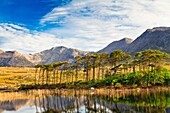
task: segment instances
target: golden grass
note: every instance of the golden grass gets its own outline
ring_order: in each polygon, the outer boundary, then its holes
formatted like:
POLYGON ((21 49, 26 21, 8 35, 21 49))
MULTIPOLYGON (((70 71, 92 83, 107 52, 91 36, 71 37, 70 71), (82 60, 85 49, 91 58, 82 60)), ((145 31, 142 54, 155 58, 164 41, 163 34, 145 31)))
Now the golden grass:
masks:
POLYGON ((0 67, 0 88, 3 88, 4 86, 13 87, 17 87, 21 84, 32 84, 34 81, 34 69, 32 68, 22 68, 6 67, 0 67))
MULTIPOLYGON (((33 68, 22 68, 6 67, 0 67, 0 88, 3 88, 5 86, 11 87, 13 88, 18 87, 22 84, 28 84, 26 85, 34 84, 35 74, 35 69, 33 68)), ((70 82, 72 81, 72 77, 71 75, 69 76, 64 74, 62 78, 62 83, 65 82, 70 82)), ((80 72, 79 70, 78 80, 85 80, 86 76, 85 73, 84 74, 82 69, 80 72)), ((170 72, 170 67, 169 63, 165 63, 167 64, 164 64, 164 67, 168 69, 170 72)), ((89 73, 90 80, 92 80, 92 69, 89 73)), ((97 79, 98 70, 97 68, 96 71, 96 77, 97 79)), ((75 81, 75 76, 73 77, 73 81, 75 81)), ((41 84, 42 77, 40 78, 40 82, 41 84)), ((54 76, 51 76, 51 82, 53 77, 54 76)), ((58 80, 57 81, 59 82, 59 76, 57 78, 58 80)), ((102 78, 100 72, 100 79, 102 78)), ((73 73, 75 74, 75 72, 73 73)), ((38 75, 37 76, 38 78, 38 75)), ((45 79, 46 81, 46 78, 45 79)))
MULTIPOLYGON (((20 86, 22 84, 34 84, 35 76, 35 69, 33 68, 23 68, 7 67, 0 67, 0 88, 3 88, 5 86, 11 87, 12 88, 20 86)), ((72 77, 71 75, 69 76, 65 74, 62 77, 62 81, 61 81, 62 83, 66 82, 70 82, 72 81, 72 77)), ((79 70, 78 80, 85 80, 86 77, 82 70, 80 72, 79 70)), ((92 69, 89 73, 90 80, 92 80, 92 69)), ((58 79, 57 81, 59 82, 59 78, 60 72, 59 70, 59 74, 57 78, 58 79)), ((96 77, 97 79, 97 75, 98 71, 96 68, 96 77)), ((50 74, 51 78, 50 76, 51 82, 53 77, 52 75, 51 75, 50 74)), ((41 75, 40 82, 41 84, 42 82, 42 77, 41 75)), ((75 76, 73 77, 73 81, 75 81, 75 76)), ((45 78, 45 82, 46 81, 46 77, 45 78)), ((45 77, 46 75, 45 76, 46 72, 44 75, 45 77)), ((101 73, 100 76, 101 78, 101 73)), ((75 74, 75 72, 73 73, 75 74)), ((38 78, 38 75, 37 76, 38 78)))

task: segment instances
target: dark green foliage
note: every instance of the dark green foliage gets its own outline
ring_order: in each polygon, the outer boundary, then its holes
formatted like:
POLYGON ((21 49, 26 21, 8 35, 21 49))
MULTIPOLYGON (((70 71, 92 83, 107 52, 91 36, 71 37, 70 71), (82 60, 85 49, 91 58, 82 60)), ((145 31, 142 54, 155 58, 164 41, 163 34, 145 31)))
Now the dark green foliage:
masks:
POLYGON ((115 86, 116 84, 120 84, 125 86, 129 85, 127 86, 145 86, 145 87, 149 85, 147 84, 154 85, 170 85, 170 71, 169 73, 166 69, 162 68, 160 71, 160 69, 154 72, 155 71, 149 71, 146 73, 144 72, 130 73, 125 74, 121 75, 114 76, 108 77, 102 80, 99 80, 95 82, 92 81, 90 82, 89 83, 91 87, 110 86, 112 85, 115 86))

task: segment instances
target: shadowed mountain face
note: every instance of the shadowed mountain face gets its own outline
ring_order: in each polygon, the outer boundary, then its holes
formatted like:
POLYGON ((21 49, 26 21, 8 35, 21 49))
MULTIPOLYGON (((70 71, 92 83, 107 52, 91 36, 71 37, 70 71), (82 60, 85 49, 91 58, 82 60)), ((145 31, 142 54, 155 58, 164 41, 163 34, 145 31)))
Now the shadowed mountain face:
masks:
POLYGON ((145 50, 150 49, 155 49, 165 52, 170 53, 170 27, 157 27, 155 28, 146 30, 145 32, 134 41, 130 44, 126 51, 128 51, 133 54, 134 53, 136 52, 145 50))
POLYGON ((113 42, 103 49, 99 51, 99 53, 104 52, 110 53, 115 50, 123 50, 125 52, 131 52, 129 53, 134 54, 136 52, 143 51, 148 49, 159 50, 168 53, 170 53, 170 27, 157 27, 155 28, 146 30, 143 34, 139 36, 136 40, 132 41, 132 39, 127 38, 121 39, 123 40, 115 41, 113 42))
POLYGON ((105 52, 110 54, 112 51, 117 50, 121 50, 125 51, 128 47, 133 41, 132 39, 128 38, 124 38, 118 41, 115 41, 111 43, 106 47, 99 51, 98 52, 98 53, 102 53, 105 52))

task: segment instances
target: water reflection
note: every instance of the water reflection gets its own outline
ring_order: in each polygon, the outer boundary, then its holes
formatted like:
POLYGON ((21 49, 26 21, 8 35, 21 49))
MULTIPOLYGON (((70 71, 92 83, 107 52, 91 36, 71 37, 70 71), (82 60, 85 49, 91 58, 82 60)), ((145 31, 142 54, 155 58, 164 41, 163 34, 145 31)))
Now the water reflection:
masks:
POLYGON ((43 90, 33 91, 14 93, 0 93, 0 112, 10 112, 14 111, 20 113, 26 112, 31 113, 85 113, 139 113, 170 113, 170 90, 159 91, 151 90, 150 91, 146 90, 139 90, 141 91, 135 90, 125 90, 121 91, 111 90, 106 90, 102 89, 104 90, 50 90, 52 91, 47 90, 43 90))

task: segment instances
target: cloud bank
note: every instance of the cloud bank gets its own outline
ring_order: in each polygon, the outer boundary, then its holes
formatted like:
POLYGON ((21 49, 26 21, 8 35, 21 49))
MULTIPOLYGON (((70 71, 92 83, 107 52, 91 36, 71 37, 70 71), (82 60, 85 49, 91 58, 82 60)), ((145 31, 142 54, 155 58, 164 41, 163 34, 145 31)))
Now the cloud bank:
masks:
POLYGON ((131 0, 90 0, 82 1, 78 0, 74 0, 69 4, 62 7, 57 7, 43 17, 40 22, 42 24, 59 24, 63 27, 59 28, 52 28, 49 30, 47 32, 61 36, 64 38, 70 39, 75 38, 79 39, 79 43, 73 46, 83 49, 92 50, 98 50, 102 48, 112 41, 122 39, 120 38, 129 37, 134 39, 147 29, 149 28, 161 26, 170 26, 169 19, 170 21, 170 14, 169 12, 170 8, 170 4, 169 0, 131 0), (84 43, 80 44, 82 39, 84 43), (80 46, 83 45, 83 47, 80 46))
POLYGON ((46 34, 47 33, 32 31, 34 32, 29 31, 29 29, 16 25, 12 24, 0 24, 0 48, 3 48, 5 50, 19 50, 21 52, 25 52, 23 53, 30 52, 35 52, 40 51, 44 49, 50 48, 56 42, 58 42, 54 35, 46 34))
POLYGON ((118 40, 125 37, 136 38, 147 29, 160 26, 170 26, 169 19, 170 21, 170 4, 169 0, 108 0, 73 0, 68 4, 56 7, 50 12, 43 16, 40 20, 40 26, 43 26, 47 30, 37 31, 31 31, 27 28, 12 24, 0 24, 0 38, 2 39, 0 42, 0 48, 9 49, 14 49, 21 50, 27 52, 34 52, 49 48, 55 46, 59 46, 61 45, 78 49, 96 51, 104 47, 113 41, 118 40))

